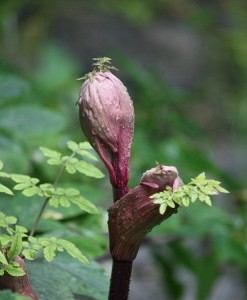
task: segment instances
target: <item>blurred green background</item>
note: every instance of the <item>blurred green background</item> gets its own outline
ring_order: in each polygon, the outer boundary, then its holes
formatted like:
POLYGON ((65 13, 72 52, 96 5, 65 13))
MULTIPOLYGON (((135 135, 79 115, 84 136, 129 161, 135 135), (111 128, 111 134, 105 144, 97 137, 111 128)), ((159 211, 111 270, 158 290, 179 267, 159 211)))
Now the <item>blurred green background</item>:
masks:
MULTIPOLYGON (((141 254, 135 270, 150 262, 151 273, 138 283, 138 270, 132 282, 130 299, 189 299, 209 300, 247 299, 246 277, 247 269, 247 192, 246 187, 247 161, 246 157, 247 119, 247 2, 243 0, 226 1, 159 0, 87 1, 79 0, 61 1, 2 0, 0 6, 0 156, 8 172, 23 173, 40 178, 44 181, 53 180, 57 170, 46 166, 38 147, 43 146, 63 151, 67 141, 72 139, 78 142, 85 140, 79 126, 76 103, 81 82, 75 80, 90 71, 92 57, 109 56, 120 71, 115 73, 126 85, 134 103, 136 116, 135 135, 132 153, 130 186, 137 185, 144 171, 154 166, 156 161, 177 167, 184 182, 204 171, 210 177, 221 181, 224 187, 230 191, 230 195, 215 199, 213 209, 198 204, 184 209, 153 231, 147 238, 143 249, 148 253, 148 259, 141 254), (145 281, 154 283, 147 292, 140 282, 145 281)), ((63 179, 63 185, 79 187, 87 198, 103 209, 99 216, 82 215, 76 210, 47 211, 46 218, 40 225, 40 233, 53 232, 74 242, 88 255, 95 259, 107 260, 106 217, 105 209, 111 205, 111 192, 107 177, 103 180, 93 180, 83 177, 66 175, 63 179), (78 235, 71 234, 71 228, 77 230, 78 235)), ((40 206, 40 202, 17 198, 2 197, 0 207, 4 212, 17 215, 22 223, 30 228, 35 214, 40 206)), ((99 163, 99 167, 106 173, 103 165, 99 163)))

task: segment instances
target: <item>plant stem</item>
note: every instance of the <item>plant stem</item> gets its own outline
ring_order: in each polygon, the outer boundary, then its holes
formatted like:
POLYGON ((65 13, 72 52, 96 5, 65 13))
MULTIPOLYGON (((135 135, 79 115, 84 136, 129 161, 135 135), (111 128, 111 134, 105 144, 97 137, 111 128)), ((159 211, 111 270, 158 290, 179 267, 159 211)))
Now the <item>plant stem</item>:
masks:
MULTIPOLYGON (((29 235, 31 238, 34 234, 36 230, 41 219, 45 209, 49 201, 50 197, 45 197, 45 199, 37 217, 31 230, 29 235)), ((65 165, 63 165, 60 169, 57 176, 56 177, 54 182, 53 185, 55 187, 60 179, 65 167, 65 165)))
MULTIPOLYGON (((112 270, 111 275, 110 286, 108 300, 128 300, 130 282, 132 269, 132 261, 127 261, 115 260, 113 257, 112 270)), ((113 202, 115 202, 122 198, 126 194, 127 194, 129 189, 126 184, 123 184, 124 180, 123 175, 119 168, 118 153, 117 155, 113 155, 112 160, 112 164, 114 168, 118 185, 117 187, 113 186, 113 202)))
POLYGON ((130 280, 132 268, 132 261, 118 261, 113 259, 111 282, 109 294, 109 300, 126 300, 128 299, 129 289, 130 280))

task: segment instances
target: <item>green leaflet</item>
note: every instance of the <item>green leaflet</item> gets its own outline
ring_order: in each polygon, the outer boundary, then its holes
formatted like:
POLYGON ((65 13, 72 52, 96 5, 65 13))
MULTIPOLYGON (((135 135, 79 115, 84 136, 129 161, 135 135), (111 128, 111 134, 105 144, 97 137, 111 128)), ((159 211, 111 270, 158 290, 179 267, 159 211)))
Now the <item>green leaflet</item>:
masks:
POLYGON ((17 231, 13 238, 11 244, 10 248, 7 254, 8 258, 9 261, 13 260, 12 259, 20 254, 22 250, 22 237, 20 233, 18 232, 17 231))
POLYGON ((98 213, 98 211, 95 205, 83 197, 82 196, 79 196, 71 198, 71 201, 72 203, 77 205, 82 210, 92 214, 98 213))
POLYGON ((97 209, 94 204, 89 201, 80 195, 80 194, 79 190, 71 188, 66 189, 58 188, 53 190, 50 195, 49 205, 52 206, 56 208, 60 206, 64 207, 68 207, 72 204, 70 203, 77 205, 80 209, 89 213, 97 213, 97 209))
POLYGON ((59 239, 57 243, 63 247, 69 255, 73 257, 74 258, 78 259, 80 262, 84 263, 88 263, 88 261, 87 259, 76 246, 72 243, 68 241, 61 239, 59 239))
POLYGON ((13 262, 9 263, 11 264, 5 265, 2 267, 4 271, 6 271, 9 275, 14 276, 21 276, 25 275, 25 271, 20 267, 18 263, 13 262))
POLYGON ((14 182, 19 183, 29 183, 30 181, 30 176, 19 174, 11 174, 11 178, 14 182))
POLYGON ((5 227, 5 228, 9 226, 7 225, 11 225, 16 223, 17 222, 17 218, 13 216, 7 216, 2 212, 0 212, 0 227, 5 227))
POLYGON ((75 166, 76 170, 79 172, 91 177, 98 178, 103 178, 104 176, 104 174, 97 168, 93 165, 84 161, 79 161, 75 166))
POLYGON ((69 255, 83 263, 88 263, 87 259, 76 246, 72 243, 63 239, 58 239, 54 237, 48 238, 39 238, 39 239, 30 237, 32 238, 28 238, 29 242, 23 242, 22 244, 24 248, 22 252, 26 259, 33 260, 35 259, 37 252, 41 249, 43 249, 43 254, 46 261, 51 262, 56 257, 57 253, 57 252, 61 252, 65 250, 69 255))
MULTIPOLYGON (((4 185, 0 183, 0 192, 10 195, 14 195, 12 191, 7 187, 4 185)), ((0 176, 1 177, 9 177, 9 174, 5 173, 6 172, 0 172, 1 173, 0 176)), ((1 160, 0 162, 0 169, 1 171, 3 167, 3 163, 1 160)))
POLYGON ((5 193, 9 195, 14 195, 12 191, 8 188, 2 184, 0 184, 0 192, 5 193))
POLYGON ((51 244, 49 245, 45 247, 44 247, 43 251, 44 257, 48 262, 50 262, 54 259, 56 255, 57 245, 55 244, 51 244))
POLYGON ((72 141, 68 141, 67 144, 68 148, 71 150, 76 152, 79 148, 78 144, 76 142, 72 141))
POLYGON ((52 150, 45 147, 40 147, 40 149, 44 155, 45 156, 49 158, 47 161, 47 163, 53 165, 57 165, 62 164, 61 155, 61 153, 57 151, 52 150))
POLYGON ((4 254, 0 251, 0 263, 7 265, 8 263, 8 262, 4 254))

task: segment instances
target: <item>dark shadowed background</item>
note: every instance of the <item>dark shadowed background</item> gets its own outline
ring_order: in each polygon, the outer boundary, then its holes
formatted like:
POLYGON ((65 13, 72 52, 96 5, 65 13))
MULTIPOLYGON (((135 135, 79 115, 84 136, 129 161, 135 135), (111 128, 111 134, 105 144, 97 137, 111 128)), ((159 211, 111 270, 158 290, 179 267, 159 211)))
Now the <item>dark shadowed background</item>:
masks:
MULTIPOLYGON (((230 194, 216 198, 212 208, 196 204, 187 209, 181 209, 178 215, 174 216, 152 232, 146 239, 135 264, 130 296, 130 300, 149 299, 216 300, 247 299, 246 277, 247 269, 247 191, 246 187, 247 165, 246 153, 247 123, 247 2, 243 0, 208 1, 176 0, 115 0, 87 1, 79 0, 61 1, 2 0, 0 6, 0 156, 8 172, 23 173, 46 180, 53 177, 57 171, 45 165, 38 149, 40 145, 58 150, 64 149, 67 140, 84 141, 79 125, 76 103, 81 82, 75 80, 90 71, 93 57, 107 56, 113 58, 113 65, 120 70, 114 73, 126 84, 134 104, 136 116, 135 134, 131 162, 131 186, 137 185, 144 171, 154 166, 156 161, 177 167, 184 182, 204 171, 208 177, 221 181, 230 194)), ((79 226, 85 234, 81 237, 66 236, 91 257, 109 268, 109 261, 106 236, 106 209, 111 204, 111 192, 107 177, 97 181, 78 176, 74 178, 65 177, 65 183, 79 186, 87 197, 103 210, 101 225, 74 211, 58 218, 55 212, 49 213, 47 226, 39 229, 44 232, 59 231, 55 224, 61 223, 65 226, 79 226)), ((16 215, 29 227, 33 217, 26 215, 7 197, 0 203, 0 209, 16 215)), ((26 204, 31 211, 37 211, 37 203, 31 201, 26 204)), ((99 167, 106 173, 103 165, 99 163, 99 167)))

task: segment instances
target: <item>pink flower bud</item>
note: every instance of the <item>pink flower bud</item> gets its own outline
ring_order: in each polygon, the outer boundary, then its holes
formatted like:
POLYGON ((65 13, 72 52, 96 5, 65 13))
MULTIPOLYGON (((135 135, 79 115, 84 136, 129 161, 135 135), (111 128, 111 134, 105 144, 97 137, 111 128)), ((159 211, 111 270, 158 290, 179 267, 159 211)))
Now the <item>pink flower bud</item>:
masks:
POLYGON ((126 185, 129 178, 129 168, 130 150, 132 142, 134 123, 134 112, 133 105, 126 88, 120 80, 109 71, 104 72, 100 71, 92 74, 91 78, 87 79, 82 85, 78 102, 79 107, 80 121, 81 127, 83 132, 99 155, 105 164, 109 172, 112 185, 117 187, 126 185))

